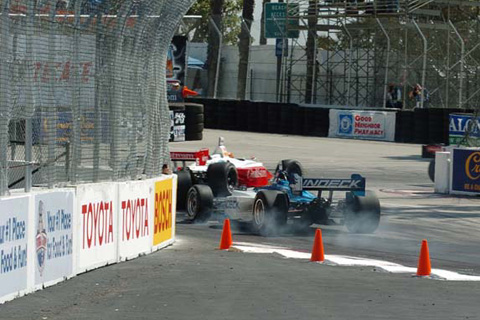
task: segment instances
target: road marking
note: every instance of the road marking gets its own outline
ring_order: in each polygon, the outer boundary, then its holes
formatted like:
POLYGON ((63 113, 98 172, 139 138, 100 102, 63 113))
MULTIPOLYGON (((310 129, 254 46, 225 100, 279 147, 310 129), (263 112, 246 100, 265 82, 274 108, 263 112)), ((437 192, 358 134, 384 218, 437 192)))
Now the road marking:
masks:
POLYGON ((408 196, 413 197, 434 198, 449 198, 450 196, 448 195, 435 193, 434 191, 428 190, 415 190, 395 189, 379 189, 379 191, 383 193, 396 195, 401 196, 407 195, 408 196))
MULTIPOLYGON (((404 266, 399 264, 386 261, 339 255, 325 255, 325 260, 324 264, 330 265, 349 266, 370 266, 389 273, 407 273, 415 275, 417 270, 416 268, 404 266)), ((262 253, 271 254, 276 253, 286 258, 297 259, 303 259, 310 260, 311 254, 309 253, 297 251, 286 248, 263 245, 258 245, 249 243, 235 242, 232 247, 240 251, 248 253, 262 253)), ((480 276, 474 276, 461 274, 447 270, 437 269, 432 269, 430 278, 439 280, 456 281, 480 281, 480 276)))

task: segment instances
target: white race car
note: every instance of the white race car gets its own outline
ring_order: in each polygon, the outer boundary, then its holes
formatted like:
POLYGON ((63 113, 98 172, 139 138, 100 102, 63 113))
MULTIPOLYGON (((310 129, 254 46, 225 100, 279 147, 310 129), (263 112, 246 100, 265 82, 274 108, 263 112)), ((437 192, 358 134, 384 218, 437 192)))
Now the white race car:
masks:
POLYGON ((240 158, 235 158, 232 153, 228 152, 224 143, 224 139, 220 136, 218 146, 211 155, 208 149, 202 149, 196 152, 171 152, 170 156, 174 164, 178 178, 177 205, 177 209, 184 209, 186 205, 188 191, 193 184, 204 184, 210 187, 215 197, 223 197, 231 195, 234 189, 239 187, 243 188, 260 187, 268 185, 269 181, 273 176, 261 163, 253 159, 251 160, 240 158), (182 167, 177 167, 176 162, 183 162, 182 167), (186 161, 194 162, 187 166, 186 161))

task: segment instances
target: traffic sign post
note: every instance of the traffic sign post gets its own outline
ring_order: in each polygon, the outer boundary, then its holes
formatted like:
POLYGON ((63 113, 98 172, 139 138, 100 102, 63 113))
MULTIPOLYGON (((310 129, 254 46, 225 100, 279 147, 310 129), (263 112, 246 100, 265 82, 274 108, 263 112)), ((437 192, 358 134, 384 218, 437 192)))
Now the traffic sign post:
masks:
POLYGON ((276 39, 275 52, 276 57, 280 57, 284 56, 288 57, 288 39, 278 38, 276 39))
POLYGON ((276 92, 277 102, 280 102, 280 88, 282 64, 282 60, 284 56, 287 57, 288 55, 288 39, 286 38, 277 38, 276 41, 275 50, 275 54, 277 58, 277 65, 276 86, 276 92))
POLYGON ((299 38, 299 19, 288 19, 288 26, 287 23, 287 17, 298 16, 299 10, 298 4, 276 3, 266 3, 264 13, 265 11, 265 29, 265 38, 299 38))

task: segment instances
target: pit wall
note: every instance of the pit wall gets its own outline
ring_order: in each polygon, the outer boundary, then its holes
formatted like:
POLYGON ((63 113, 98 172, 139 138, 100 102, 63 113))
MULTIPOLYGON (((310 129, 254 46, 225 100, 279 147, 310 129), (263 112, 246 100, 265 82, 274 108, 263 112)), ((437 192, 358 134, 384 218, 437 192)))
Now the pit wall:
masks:
POLYGON ((175 224, 177 177, 173 175, 166 175, 158 178, 140 181, 114 182, 79 185, 75 187, 51 190, 35 190, 27 194, 14 194, 0 199, 0 303, 7 301, 68 279, 84 272, 151 253, 175 242, 175 224))
MULTIPOLYGON (((302 105, 282 103, 274 103, 234 100, 191 98, 187 101, 204 105, 205 128, 257 132, 302 135, 309 136, 328 137, 331 129, 331 115, 333 110, 378 114, 384 113, 396 115, 392 124, 391 116, 385 116, 385 130, 394 134, 392 139, 375 139, 395 142, 424 144, 431 143, 448 143, 449 129, 449 114, 454 113, 471 113, 471 110, 448 108, 439 109, 435 108, 409 110, 389 109, 359 109, 339 107, 302 105)), ((348 138, 360 138, 362 137, 344 136, 348 138)))

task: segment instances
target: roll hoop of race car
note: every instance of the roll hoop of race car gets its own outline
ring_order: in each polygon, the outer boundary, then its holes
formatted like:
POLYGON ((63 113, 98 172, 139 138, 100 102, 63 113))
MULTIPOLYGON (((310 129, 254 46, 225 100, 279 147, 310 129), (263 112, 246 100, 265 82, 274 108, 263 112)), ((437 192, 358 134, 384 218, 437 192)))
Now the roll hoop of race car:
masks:
POLYGON ((212 191, 219 186, 210 182, 206 183, 193 184, 188 190, 186 207, 188 219, 197 222, 204 222, 215 216, 219 220, 226 218, 237 221, 250 223, 254 231, 262 235, 271 235, 276 233, 286 226, 288 219, 294 219, 306 228, 312 224, 320 224, 343 223, 351 233, 372 233, 377 229, 380 219, 380 207, 379 200, 373 192, 364 190, 366 183, 365 178, 358 174, 352 174, 349 179, 303 178, 303 170, 299 162, 294 160, 282 160, 277 167, 275 174, 271 182, 261 186, 247 187, 239 183, 235 176, 236 168, 224 166, 225 172, 222 176, 223 184, 229 187, 221 194, 212 191), (345 198, 334 202, 333 197, 333 191, 346 191, 345 198), (328 191, 328 197, 322 197, 323 191, 328 191), (227 177, 232 171, 232 178, 227 177))

